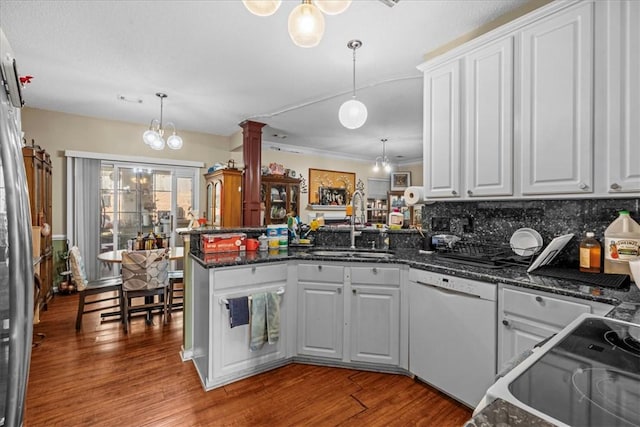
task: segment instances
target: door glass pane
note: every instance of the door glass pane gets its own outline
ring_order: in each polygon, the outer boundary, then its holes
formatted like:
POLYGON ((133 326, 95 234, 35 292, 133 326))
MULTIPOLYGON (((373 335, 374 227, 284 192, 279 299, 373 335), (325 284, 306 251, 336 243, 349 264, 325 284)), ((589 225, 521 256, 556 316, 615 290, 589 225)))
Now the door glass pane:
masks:
MULTIPOLYGON (((192 177, 184 177, 178 176, 176 179, 176 220, 175 227, 180 228, 184 228, 188 227, 190 220, 187 214, 192 208, 194 205, 194 183, 192 177)), ((172 238, 172 245, 177 246, 184 246, 181 236, 174 232, 172 238)), ((194 212, 195 215, 198 212, 194 212)))

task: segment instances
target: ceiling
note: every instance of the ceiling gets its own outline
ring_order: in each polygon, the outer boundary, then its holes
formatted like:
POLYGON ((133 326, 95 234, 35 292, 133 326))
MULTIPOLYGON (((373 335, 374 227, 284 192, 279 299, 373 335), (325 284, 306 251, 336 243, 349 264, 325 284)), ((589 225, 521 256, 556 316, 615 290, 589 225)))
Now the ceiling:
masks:
POLYGON ((320 150, 348 157, 373 160, 382 150, 381 138, 387 138, 386 149, 392 162, 409 162, 422 159, 422 78, 417 68, 425 54, 523 4, 527 0, 401 0, 392 8, 377 0, 355 0, 344 14, 325 17, 325 36, 318 47, 306 49, 295 46, 287 34, 287 17, 299 1, 286 1, 271 17, 257 17, 247 11, 240 0, 194 1, 0 1, 0 24, 14 50, 20 74, 35 76, 23 93, 28 107, 138 123, 142 133, 152 118, 159 118, 160 104, 155 92, 165 92, 164 120, 174 122, 179 129, 227 136, 239 131, 238 123, 248 119, 266 123, 262 139, 294 151, 320 150), (367 105, 369 116, 364 126, 355 130, 343 129, 338 120, 338 107, 352 96, 352 52, 346 45, 350 39, 360 39, 364 44, 356 53, 357 98, 367 105))

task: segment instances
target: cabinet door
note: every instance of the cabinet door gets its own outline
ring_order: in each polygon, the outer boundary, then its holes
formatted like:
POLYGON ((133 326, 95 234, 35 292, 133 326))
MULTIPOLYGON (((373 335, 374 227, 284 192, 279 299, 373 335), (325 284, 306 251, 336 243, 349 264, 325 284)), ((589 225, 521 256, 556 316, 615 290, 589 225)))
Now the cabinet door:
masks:
POLYGON ((543 324, 518 320, 507 317, 503 317, 499 326, 500 347, 498 360, 499 370, 503 369, 509 361, 526 351, 531 349, 537 344, 546 338, 558 332, 560 329, 543 324))
POLYGON ((426 196, 435 198, 452 197, 459 197, 460 191, 460 146, 461 140, 460 123, 461 113, 460 90, 460 61, 458 60, 440 66, 425 73, 424 85, 424 179, 426 196))
POLYGON ((611 97, 610 111, 604 112, 611 120, 608 140, 609 146, 608 193, 627 193, 640 191, 640 123, 640 78, 640 25, 640 2, 634 1, 620 1, 607 4, 611 10, 612 18, 609 30, 612 34, 609 49, 616 54, 609 63, 611 67, 610 76, 610 86, 607 91, 611 97))
POLYGON ((568 11, 553 15, 524 29, 522 33, 521 72, 521 136, 522 195, 592 193, 593 131, 592 107, 593 103, 593 62, 594 54, 593 3, 587 3, 568 11))
POLYGON ((343 355, 343 331, 344 307, 342 291, 343 287, 342 283, 298 283, 298 354, 336 359, 341 359, 343 355))
POLYGON ((400 309, 400 292, 398 287, 369 286, 363 285, 352 285, 351 306, 351 326, 350 355, 352 361, 368 362, 380 364, 399 365, 400 309))
POLYGON ((513 157, 512 153, 513 137, 513 38, 509 37, 475 51, 468 55, 466 61, 466 103, 467 107, 466 134, 466 169, 467 195, 471 197, 480 196, 512 196, 513 157))
POLYGON ((229 310, 219 300, 250 295, 261 292, 275 292, 282 288, 286 288, 286 282, 280 282, 238 291, 215 293, 213 300, 214 307, 213 344, 212 352, 214 361, 213 371, 215 378, 226 376, 239 372, 257 368, 266 363, 276 361, 284 358, 286 354, 286 311, 287 298, 285 293, 280 300, 280 339, 274 344, 265 343, 261 349, 252 352, 249 347, 250 337, 250 330, 249 325, 242 325, 231 328, 229 322, 229 310))

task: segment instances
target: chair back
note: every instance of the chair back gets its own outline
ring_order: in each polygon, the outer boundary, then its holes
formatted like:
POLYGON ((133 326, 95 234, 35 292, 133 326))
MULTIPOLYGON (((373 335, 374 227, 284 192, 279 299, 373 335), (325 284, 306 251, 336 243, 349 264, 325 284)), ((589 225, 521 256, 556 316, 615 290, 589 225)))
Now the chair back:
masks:
POLYGON ((122 267, 123 291, 149 290, 169 286, 169 272, 170 248, 164 249, 135 251, 124 251, 122 254, 122 267))
POLYGON ((83 260, 78 247, 74 246, 70 249, 69 256, 69 262, 72 278, 75 284, 78 291, 82 291, 86 289, 87 285, 87 278, 83 260))

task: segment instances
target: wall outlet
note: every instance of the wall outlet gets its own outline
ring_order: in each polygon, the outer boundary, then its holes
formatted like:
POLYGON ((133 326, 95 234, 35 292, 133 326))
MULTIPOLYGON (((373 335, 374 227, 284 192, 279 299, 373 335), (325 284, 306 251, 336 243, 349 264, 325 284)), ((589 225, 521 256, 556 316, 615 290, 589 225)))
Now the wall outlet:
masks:
POLYGON ((469 217, 464 217, 461 219, 461 223, 463 230, 464 233, 473 233, 474 229, 473 224, 473 218, 468 216, 469 217))
POLYGON ((437 232, 449 232, 451 229, 451 222, 449 217, 432 217, 431 226, 432 231, 437 232))

